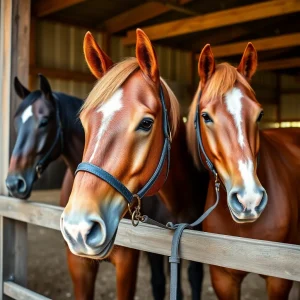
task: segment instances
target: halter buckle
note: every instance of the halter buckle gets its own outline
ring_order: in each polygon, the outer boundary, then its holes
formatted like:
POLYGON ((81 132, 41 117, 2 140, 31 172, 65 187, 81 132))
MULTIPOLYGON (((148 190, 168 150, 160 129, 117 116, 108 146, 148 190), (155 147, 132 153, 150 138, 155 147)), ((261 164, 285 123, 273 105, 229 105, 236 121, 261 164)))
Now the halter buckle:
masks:
POLYGON ((143 216, 142 215, 140 210, 141 208, 141 201, 140 197, 136 194, 134 194, 133 197, 133 199, 136 198, 138 202, 137 206, 134 207, 134 210, 132 210, 132 206, 128 203, 128 209, 131 216, 132 225, 135 227, 139 224, 139 222, 144 220, 143 216))
POLYGON ((169 142, 172 143, 172 136, 170 128, 169 131, 169 142))
POLYGON ((36 173, 38 178, 40 178, 42 175, 42 165, 40 164, 38 164, 35 169, 36 169, 36 173))
POLYGON ((218 177, 218 173, 216 173, 215 178, 215 186, 216 192, 219 192, 220 185, 220 181, 218 177))

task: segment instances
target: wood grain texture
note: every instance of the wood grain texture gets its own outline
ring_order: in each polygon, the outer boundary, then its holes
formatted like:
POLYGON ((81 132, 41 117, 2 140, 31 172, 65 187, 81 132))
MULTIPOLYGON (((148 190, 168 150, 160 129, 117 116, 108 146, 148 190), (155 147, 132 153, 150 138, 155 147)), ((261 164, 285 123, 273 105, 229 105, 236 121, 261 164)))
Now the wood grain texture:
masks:
MULTIPOLYGON (((0 38, 3 43, 1 43, 0 58, 0 78, 2 79, 1 96, 1 104, 0 121, 5 130, 1 132, 1 141, 4 141, 4 145, 1 144, 0 150, 1 158, 1 172, 0 191, 2 194, 7 193, 5 186, 5 177, 7 173, 9 158, 9 149, 11 152, 15 136, 15 131, 13 125, 13 116, 20 101, 15 93, 12 82, 16 75, 26 87, 28 83, 29 59, 30 10, 31 4, 31 0, 1 0, 1 7, 0 11, 1 15, 0 38)), ((0 245, 1 259, 0 263, 1 283, 6 280, 11 280, 26 287, 27 281, 27 224, 22 222, 1 217, 0 224, 0 245)), ((3 295, 3 288, 1 284, 0 299, 11 299, 7 296, 3 295)))
MULTIPOLYGON (((262 38, 263 39, 250 40, 253 44, 257 51, 264 51, 285 48, 299 46, 300 44, 300 33, 294 33, 272 37, 262 38)), ((243 41, 241 42, 233 43, 220 46, 212 47, 213 54, 215 58, 222 57, 227 57, 236 55, 241 54, 244 52, 246 46, 249 41, 243 41)), ((290 64, 290 60, 284 59, 281 66, 285 65, 290 64)), ((195 57, 197 61, 199 58, 199 54, 195 57)), ((262 66, 267 67, 267 63, 262 66)), ((280 67, 279 63, 277 67, 280 67)))
MULTIPOLYGON (((197 32, 220 27, 242 23, 257 20, 283 15, 300 11, 300 0, 274 0, 272 1, 266 1, 261 3, 253 4, 207 14, 168 22, 142 28, 152 41, 190 33, 197 32)), ((136 39, 134 30, 132 30, 127 32, 127 36, 122 39, 122 41, 125 45, 134 44, 136 39)))
POLYGON ((67 70, 51 68, 40 67, 36 66, 31 66, 30 69, 30 75, 36 77, 38 73, 42 73, 45 76, 49 78, 56 79, 67 80, 78 82, 87 82, 91 83, 96 82, 95 78, 91 73, 79 71, 67 70))
POLYGON ((50 298, 45 297, 21 286, 13 282, 4 282, 4 292, 5 294, 13 299, 20 300, 50 300, 50 298))
POLYGON ((34 4, 33 8, 33 12, 35 16, 39 17, 43 17, 50 14, 61 10, 82 2, 87 1, 85 0, 37 0, 34 4))
MULTIPOLYGON (((105 21, 104 24, 107 31, 111 33, 115 33, 135 25, 142 22, 150 19, 172 10, 172 8, 162 3, 158 3, 157 1, 150 1, 152 2, 147 2, 126 11, 105 21)), ((181 0, 180 3, 182 5, 192 1, 193 0, 181 0)))
MULTIPOLYGON (((296 245, 277 243, 222 235, 186 230, 183 234, 181 242, 181 257, 185 259, 242 270, 250 272, 300 281, 300 247, 296 245)), ((172 236, 172 231, 144 224, 134 227, 129 220, 122 220, 119 227, 116 240, 116 244, 141 250, 170 256, 172 236)), ((62 208, 44 204, 24 201, 8 197, 0 196, 0 215, 14 219, 19 219, 37 225, 59 230, 59 222, 62 208)))
POLYGON ((294 58, 283 59, 268 61, 260 62, 258 65, 258 70, 270 70, 268 71, 275 70, 286 69, 299 68, 300 66, 300 57, 296 57, 294 58))

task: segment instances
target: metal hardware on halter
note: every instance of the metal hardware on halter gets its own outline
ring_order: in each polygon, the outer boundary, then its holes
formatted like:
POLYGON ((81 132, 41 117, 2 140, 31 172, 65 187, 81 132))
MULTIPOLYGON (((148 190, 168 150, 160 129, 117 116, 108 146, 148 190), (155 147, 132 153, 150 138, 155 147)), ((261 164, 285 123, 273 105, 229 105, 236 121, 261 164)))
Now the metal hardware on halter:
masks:
POLYGON ((143 221, 144 218, 143 217, 140 210, 141 208, 141 201, 140 197, 136 194, 132 196, 137 199, 138 203, 137 204, 134 208, 134 210, 132 210, 133 201, 130 205, 128 202, 128 209, 131 216, 132 225, 135 227, 139 224, 140 221, 143 221))
POLYGON ((36 168, 35 168, 37 176, 39 179, 41 177, 43 169, 41 164, 36 165, 36 168))

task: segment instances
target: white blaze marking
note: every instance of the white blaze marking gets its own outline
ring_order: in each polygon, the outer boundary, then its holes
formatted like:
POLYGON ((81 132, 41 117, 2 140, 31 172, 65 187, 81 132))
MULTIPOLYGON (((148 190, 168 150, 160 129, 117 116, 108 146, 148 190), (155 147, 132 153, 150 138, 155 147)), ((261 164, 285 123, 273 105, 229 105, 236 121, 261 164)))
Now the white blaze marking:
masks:
POLYGON ((233 116, 238 132, 238 142, 243 149, 244 145, 244 137, 242 131, 241 125, 242 121, 242 101, 241 103, 242 95, 241 90, 235 87, 233 88, 225 94, 227 109, 232 116, 233 116))
POLYGON ((255 208, 260 202, 262 194, 255 192, 256 184, 254 180, 253 173, 254 168, 253 163, 249 158, 247 161, 238 160, 239 169, 242 178, 244 182, 244 187, 245 187, 243 196, 240 195, 239 200, 243 200, 244 204, 248 210, 249 209, 250 209, 252 213, 256 214, 255 208))
POLYGON ((123 90, 120 88, 113 94, 111 98, 101 105, 97 111, 98 113, 102 113, 103 117, 102 116, 102 120, 97 136, 97 142, 94 149, 93 153, 89 161, 91 163, 94 158, 96 153, 99 146, 100 141, 102 137, 106 131, 109 125, 109 124, 113 118, 114 114, 118 111, 123 107, 122 102, 123 90))
POLYGON ((21 116, 23 124, 31 117, 33 116, 32 107, 32 105, 31 105, 27 107, 22 114, 22 116, 21 116))

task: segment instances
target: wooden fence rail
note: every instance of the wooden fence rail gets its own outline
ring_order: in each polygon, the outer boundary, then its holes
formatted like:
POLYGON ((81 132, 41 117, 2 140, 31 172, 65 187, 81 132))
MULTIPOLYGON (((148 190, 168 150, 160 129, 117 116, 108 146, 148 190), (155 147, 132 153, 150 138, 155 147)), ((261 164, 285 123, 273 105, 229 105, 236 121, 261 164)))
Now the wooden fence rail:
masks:
MULTIPOLYGON (((192 260, 214 265, 217 265, 250 272, 284 278, 292 280, 300 281, 300 246, 250 239, 186 230, 183 234, 181 242, 181 257, 188 260, 192 260)), ((141 250, 166 255, 170 255, 172 236, 172 232, 168 230, 144 224, 134 227, 129 220, 122 220, 119 227, 116 240, 116 244, 141 250)), ((4 217, 57 230, 59 230, 59 222, 62 211, 60 207, 16 199, 4 196, 0 196, 0 215, 4 217)))

